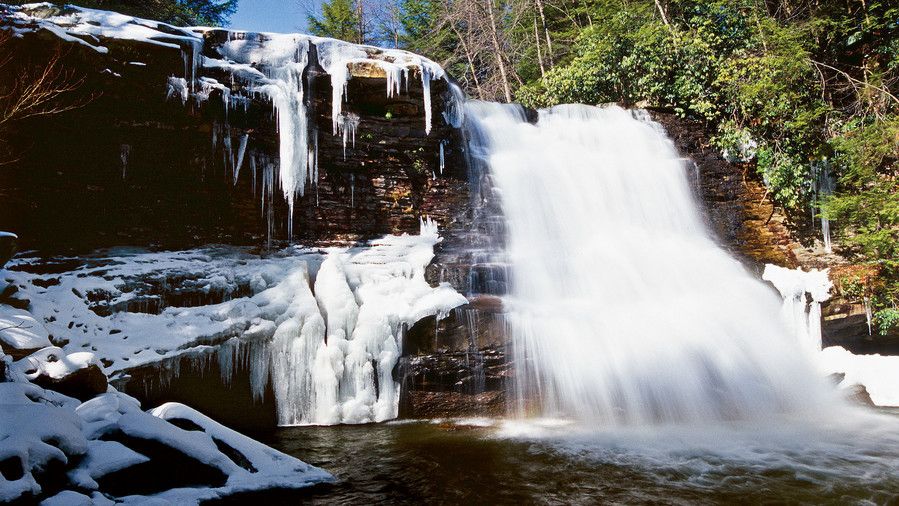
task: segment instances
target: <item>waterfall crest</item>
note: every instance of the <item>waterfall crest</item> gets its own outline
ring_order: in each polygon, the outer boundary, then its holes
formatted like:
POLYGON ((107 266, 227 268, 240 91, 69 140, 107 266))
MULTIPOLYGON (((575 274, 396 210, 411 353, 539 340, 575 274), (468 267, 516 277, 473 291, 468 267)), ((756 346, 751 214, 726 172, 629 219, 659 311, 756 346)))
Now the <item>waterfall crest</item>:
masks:
POLYGON ((633 424, 742 419, 809 408, 829 397, 822 381, 779 316, 779 298, 713 241, 695 204, 683 161, 660 126, 650 121, 647 114, 618 108, 568 105, 540 111, 536 124, 529 124, 521 107, 473 102, 466 105, 468 136, 484 144, 471 149, 489 168, 507 220, 507 248, 513 268, 509 303, 517 377, 518 414, 562 416, 606 424, 633 424))

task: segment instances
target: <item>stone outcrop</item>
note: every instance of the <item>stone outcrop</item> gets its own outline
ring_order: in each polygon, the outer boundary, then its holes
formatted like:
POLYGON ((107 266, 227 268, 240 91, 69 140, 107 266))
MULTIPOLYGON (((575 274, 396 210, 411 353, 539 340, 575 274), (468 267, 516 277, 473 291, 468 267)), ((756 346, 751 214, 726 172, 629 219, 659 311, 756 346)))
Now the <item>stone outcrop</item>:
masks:
MULTIPOLYGON (((169 88, 169 78, 190 72, 182 50, 142 41, 99 37, 99 43, 109 49, 106 54, 63 40, 43 29, 12 39, 15 69, 35 68, 57 54, 81 85, 62 100, 81 106, 61 114, 37 117, 21 122, 8 143, 17 148, 16 161, 0 171, 0 229, 18 232, 24 248, 85 251, 101 247, 131 245, 179 248, 215 242, 256 245, 287 240, 287 207, 277 186, 273 202, 263 204, 264 169, 252 170, 250 156, 277 162, 279 151, 278 123, 271 101, 260 94, 250 94, 246 101, 225 106, 224 86, 206 91, 202 101, 192 94, 184 101, 169 88), (242 141, 246 143, 246 159, 235 177, 234 167, 242 141)), ((468 200, 465 165, 461 161, 460 132, 448 125, 442 113, 452 96, 446 79, 433 79, 430 84, 432 129, 428 135, 424 127, 424 89, 412 70, 402 92, 387 97, 385 75, 365 66, 351 65, 343 113, 358 116, 358 125, 344 149, 343 136, 332 135, 331 80, 321 67, 311 62, 304 72, 306 105, 312 118, 309 142, 318 144, 319 178, 307 186, 295 209, 293 241, 309 245, 351 243, 385 234, 417 231, 419 218, 427 214, 443 227, 450 226, 468 200), (441 143, 444 151, 444 168, 440 166, 441 143)), ((218 58, 221 43, 244 34, 216 30, 203 31, 202 57, 218 58)), ((244 88, 225 68, 199 66, 194 80, 209 79, 228 84, 236 94, 244 88)))

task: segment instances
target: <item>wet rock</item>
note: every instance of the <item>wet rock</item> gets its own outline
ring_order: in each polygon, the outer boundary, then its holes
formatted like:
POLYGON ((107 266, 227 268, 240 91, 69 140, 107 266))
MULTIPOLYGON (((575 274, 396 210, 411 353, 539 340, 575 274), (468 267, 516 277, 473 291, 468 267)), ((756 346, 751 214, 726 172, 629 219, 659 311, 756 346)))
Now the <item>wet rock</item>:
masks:
POLYGON ((506 413, 506 399, 504 391, 491 391, 478 394, 466 394, 455 392, 440 392, 414 391, 409 393, 404 411, 401 404, 400 416, 410 418, 434 418, 457 417, 503 417, 506 413))
POLYGON ((856 404, 868 407, 876 407, 869 393, 864 385, 858 384, 847 387, 843 392, 844 397, 849 401, 856 404))
POLYGON ((488 410, 490 414, 500 414, 504 411, 505 393, 513 375, 512 364, 508 361, 505 345, 474 351, 451 352, 443 351, 430 354, 401 358, 397 368, 397 379, 401 384, 401 392, 399 416, 407 418, 425 418, 435 416, 485 416, 488 410))
POLYGON ((417 355, 435 352, 463 352, 476 351, 491 347, 497 347, 505 344, 507 339, 502 301, 498 296, 478 295, 470 298, 469 304, 454 309, 444 318, 438 321, 434 316, 424 318, 408 329, 404 336, 404 355, 417 355))
POLYGON ((767 263, 793 268, 800 264, 793 251, 796 241, 787 225, 786 217, 775 208, 752 164, 728 163, 710 142, 712 134, 702 122, 681 118, 669 111, 653 110, 651 114, 653 119, 662 125, 682 155, 689 158, 687 173, 697 198, 704 204, 703 209, 707 223, 723 246, 755 270, 767 263))

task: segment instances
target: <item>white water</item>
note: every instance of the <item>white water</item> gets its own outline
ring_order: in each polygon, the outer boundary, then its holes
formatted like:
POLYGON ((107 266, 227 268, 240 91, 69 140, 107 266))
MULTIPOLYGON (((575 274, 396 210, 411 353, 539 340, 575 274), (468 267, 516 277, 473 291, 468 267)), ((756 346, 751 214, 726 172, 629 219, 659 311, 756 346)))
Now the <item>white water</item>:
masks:
POLYGON ((484 153, 507 218, 508 250, 512 264, 512 294, 508 302, 514 342, 520 414, 570 417, 606 425, 761 418, 777 413, 807 410, 830 400, 829 391, 780 317, 779 297, 712 241, 693 201, 683 161, 659 126, 618 107, 561 106, 541 112, 537 125, 526 124, 521 108, 470 102, 465 113, 472 139, 484 139, 488 146, 473 147, 472 153, 484 153))

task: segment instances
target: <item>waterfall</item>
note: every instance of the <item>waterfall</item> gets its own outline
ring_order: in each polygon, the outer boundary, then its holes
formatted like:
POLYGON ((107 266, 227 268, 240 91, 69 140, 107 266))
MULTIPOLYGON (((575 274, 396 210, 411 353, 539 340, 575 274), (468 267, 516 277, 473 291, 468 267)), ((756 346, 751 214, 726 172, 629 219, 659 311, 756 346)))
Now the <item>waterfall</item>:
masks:
POLYGON ((507 297, 517 375, 516 400, 518 415, 561 416, 610 425, 759 418, 778 413, 809 409, 829 398, 824 384, 779 316, 779 298, 711 239, 693 199, 685 166, 665 132, 644 113, 636 115, 618 107, 562 106, 540 111, 536 124, 528 123, 522 107, 474 102, 466 104, 466 129, 474 144, 470 151, 488 166, 506 218, 507 250, 512 265, 511 294, 507 297))

